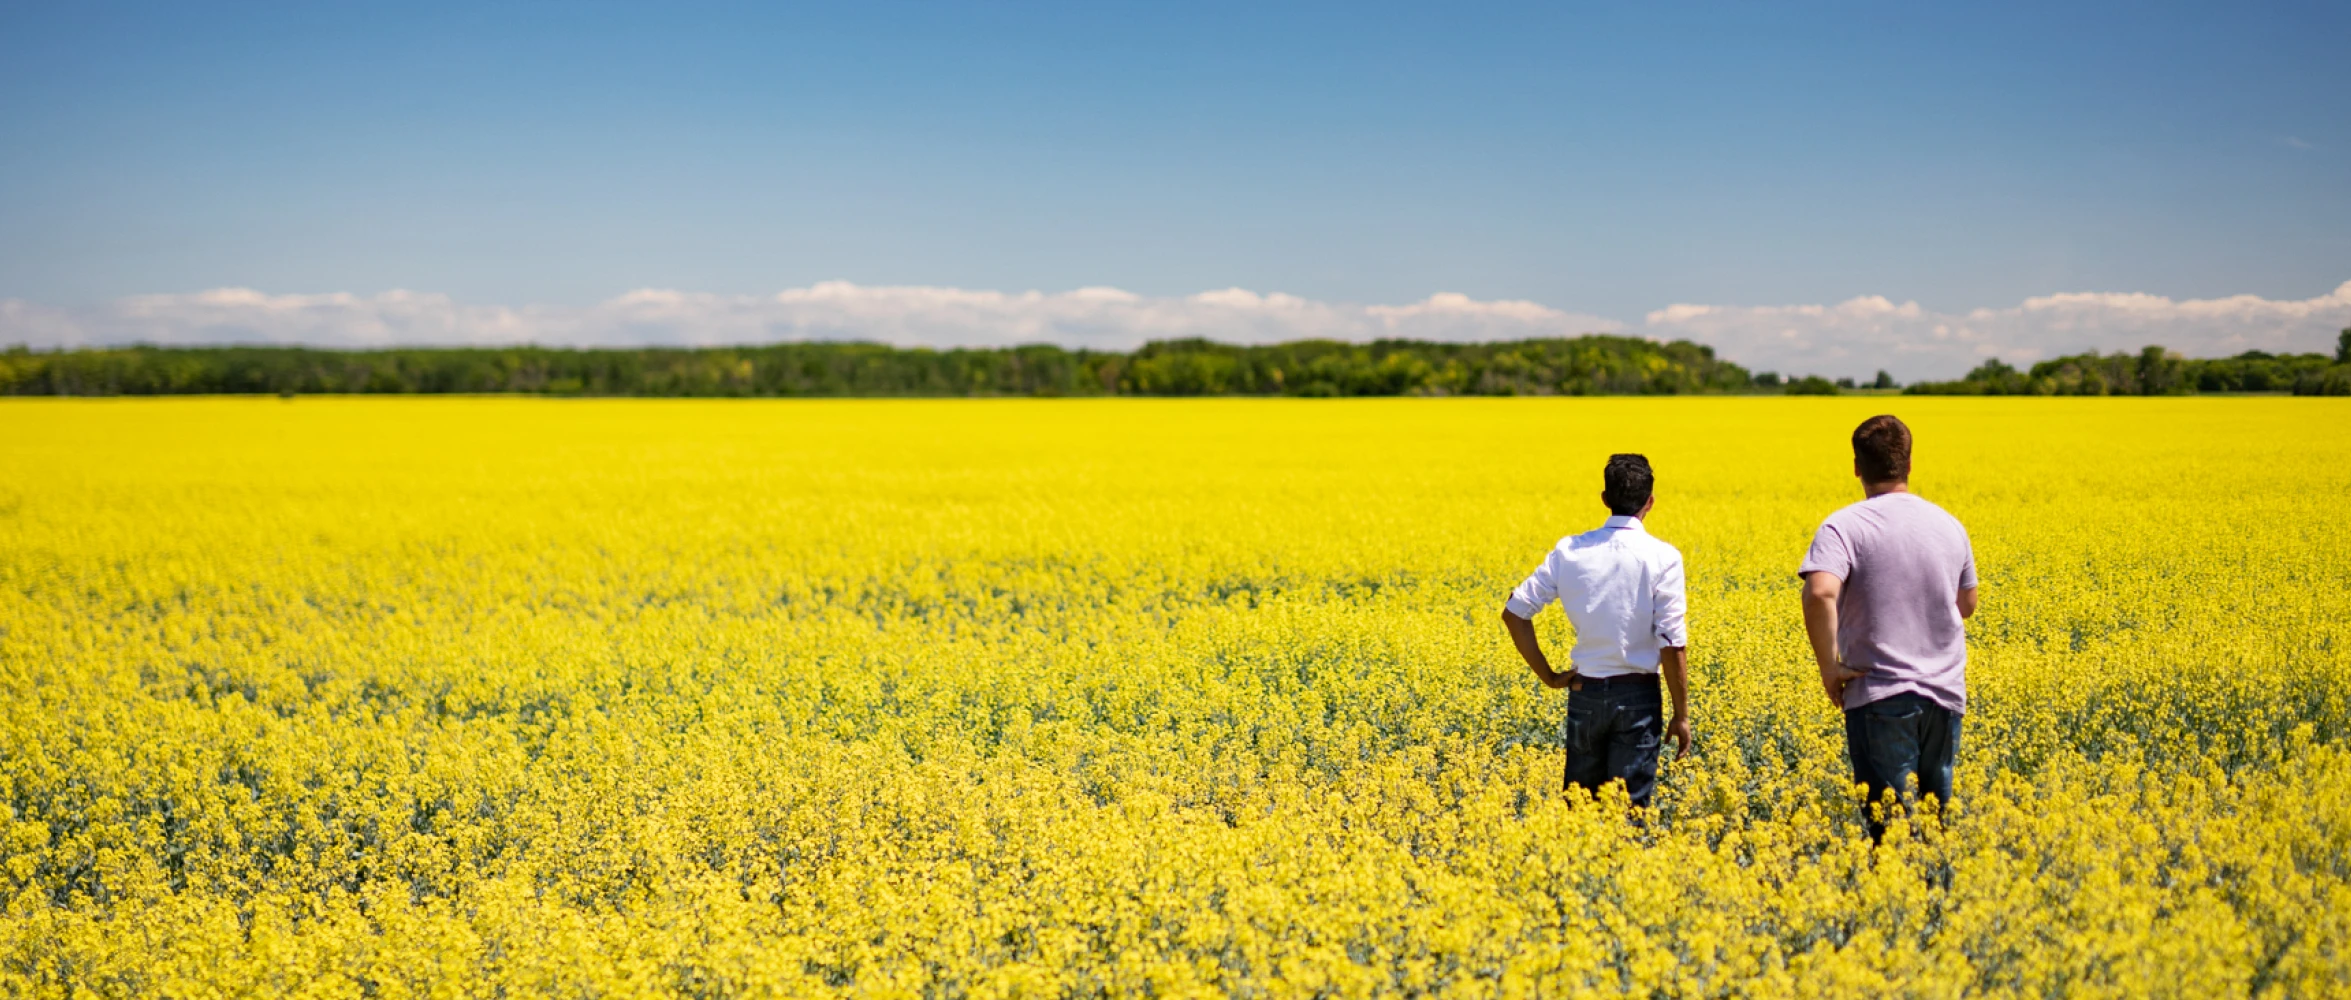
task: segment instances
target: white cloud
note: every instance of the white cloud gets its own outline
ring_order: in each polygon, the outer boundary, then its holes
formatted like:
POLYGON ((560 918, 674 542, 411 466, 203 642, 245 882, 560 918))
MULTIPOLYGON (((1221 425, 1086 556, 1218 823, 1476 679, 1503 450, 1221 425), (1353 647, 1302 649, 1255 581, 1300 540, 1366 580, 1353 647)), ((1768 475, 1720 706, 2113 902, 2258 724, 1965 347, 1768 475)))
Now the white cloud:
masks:
POLYGON ((1962 314, 1941 313, 1871 295, 1836 304, 1759 307, 1675 305, 1649 313, 1640 333, 1658 339, 1686 338, 1714 346, 1720 355, 1755 368, 1794 373, 1865 376, 1883 367, 1904 380, 1956 377, 1989 357, 2019 364, 2085 351, 2133 351, 2156 343, 2192 356, 2222 356, 2255 349, 2278 352, 2332 351, 2337 330, 2351 325, 2351 281, 2327 294, 2303 300, 2272 300, 2250 295, 2181 301, 2148 294, 2072 293, 2030 298, 2014 308, 1979 308, 1962 314))
POLYGON ((2316 299, 2272 300, 2251 296, 2179 301, 2147 294, 2073 293, 2030 298, 2015 306, 1945 314, 1873 295, 1830 305, 1739 306, 1675 303, 1628 324, 1521 300, 1479 300, 1448 292, 1403 305, 1353 305, 1229 287, 1182 297, 1147 297, 1114 288, 1012 292, 917 286, 865 286, 835 281, 755 297, 644 288, 589 307, 477 305, 430 293, 275 295, 247 289, 130 297, 92 308, 66 308, 0 298, 0 341, 45 347, 131 343, 297 343, 337 347, 538 343, 554 345, 700 345, 850 339, 939 347, 1053 343, 1126 350, 1152 339, 1199 337, 1249 344, 1315 338, 1362 341, 1386 337, 1443 340, 1500 340, 1617 330, 1661 340, 1690 338, 1756 370, 1865 376, 1883 367, 1904 380, 1955 377, 1989 356, 2020 364, 2082 350, 2116 351, 2160 343, 2195 356, 2332 349, 2335 330, 2351 324, 2351 281, 2316 299))
POLYGON ((1231 288, 1181 297, 1146 297, 1115 288, 1089 287, 1060 293, 991 291, 919 286, 863 286, 836 280, 765 296, 732 296, 659 289, 636 290, 591 307, 469 305, 443 295, 398 291, 377 294, 272 295, 248 289, 220 289, 192 294, 135 296, 92 309, 66 309, 0 299, 0 342, 60 346, 130 343, 296 343, 340 347, 437 344, 697 345, 853 339, 935 347, 988 346, 1049 342, 1076 347, 1127 349, 1153 339, 1196 337, 1255 343, 1317 338, 1358 341, 1384 337, 1471 340, 1573 335, 1622 325, 1599 317, 1568 314, 1527 302, 1482 302, 1448 292, 1405 306, 1358 306, 1231 288))

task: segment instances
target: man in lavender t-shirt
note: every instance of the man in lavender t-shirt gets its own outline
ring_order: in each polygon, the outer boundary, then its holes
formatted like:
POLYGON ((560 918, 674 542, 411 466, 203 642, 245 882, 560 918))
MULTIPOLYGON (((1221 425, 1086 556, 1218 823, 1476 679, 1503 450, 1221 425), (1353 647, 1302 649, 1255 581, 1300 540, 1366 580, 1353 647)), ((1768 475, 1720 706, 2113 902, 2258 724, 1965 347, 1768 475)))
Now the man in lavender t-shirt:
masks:
MULTIPOLYGON (((1908 427, 1891 415, 1867 419, 1852 435, 1855 464, 1866 498, 1832 514, 1818 529, 1798 573, 1804 580, 1803 615, 1828 699, 1845 713, 1848 748, 1856 782, 1866 786, 1873 805, 1891 790, 1909 802, 1911 778, 1918 793, 1949 802, 1961 720, 1966 706, 1964 621, 1977 609, 1977 576, 1967 531, 1949 513, 1908 491, 1911 439, 1908 427)), ((1872 838, 1881 837, 1884 826, 1873 812, 1867 819, 1872 838)))

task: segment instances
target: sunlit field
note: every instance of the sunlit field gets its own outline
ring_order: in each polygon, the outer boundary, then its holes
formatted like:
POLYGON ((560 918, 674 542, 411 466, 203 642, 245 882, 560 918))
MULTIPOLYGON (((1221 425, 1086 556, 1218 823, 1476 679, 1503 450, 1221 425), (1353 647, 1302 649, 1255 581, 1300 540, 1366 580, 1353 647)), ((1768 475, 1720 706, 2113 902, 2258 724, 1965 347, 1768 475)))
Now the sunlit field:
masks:
MULTIPOLYGON (((2320 996, 2351 972, 2351 408, 2331 400, 1658 399, 758 402, 310 398, 0 403, 0 995, 313 996, 1309 996, 1389 992, 1484 996, 2320 996), (1801 628, 1795 568, 1819 519, 1858 496, 1845 437, 1863 416, 1889 410, 1918 434, 1914 488, 1967 522, 1982 574, 1956 810, 1869 845, 1848 784, 1840 720, 1821 696, 1801 628), (1503 598, 1557 537, 1598 523, 1601 462, 1610 451, 1645 451, 1660 474, 1652 529, 1687 557, 1696 751, 1664 774, 1651 821, 1558 792, 1564 695, 1536 684, 1497 623, 1503 598)), ((1563 658, 1567 628, 1555 608, 1537 622, 1563 658)))

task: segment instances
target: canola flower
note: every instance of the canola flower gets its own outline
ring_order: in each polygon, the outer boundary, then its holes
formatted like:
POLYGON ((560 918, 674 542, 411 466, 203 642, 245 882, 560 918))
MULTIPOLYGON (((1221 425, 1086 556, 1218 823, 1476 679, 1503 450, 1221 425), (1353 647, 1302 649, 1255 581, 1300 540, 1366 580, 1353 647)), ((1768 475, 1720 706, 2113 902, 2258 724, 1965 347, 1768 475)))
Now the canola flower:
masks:
POLYGON ((2331 400, 1640 399, 775 402, 311 398, 0 403, 0 996, 1724 996, 2325 996, 2351 977, 2351 412, 2331 400), (1798 618, 1794 567, 1817 520, 1855 495, 1844 436, 1862 416, 1891 408, 1918 433, 1914 487, 1969 524, 1983 580, 1954 814, 1895 825, 1877 850, 1860 831, 1837 718, 1820 700, 1798 618), (1645 451, 1661 477, 1651 528, 1687 556, 1697 749, 1665 771, 1648 825, 1558 794, 1560 697, 1530 680, 1494 621, 1504 593, 1557 536, 1595 523, 1601 458, 1645 451))

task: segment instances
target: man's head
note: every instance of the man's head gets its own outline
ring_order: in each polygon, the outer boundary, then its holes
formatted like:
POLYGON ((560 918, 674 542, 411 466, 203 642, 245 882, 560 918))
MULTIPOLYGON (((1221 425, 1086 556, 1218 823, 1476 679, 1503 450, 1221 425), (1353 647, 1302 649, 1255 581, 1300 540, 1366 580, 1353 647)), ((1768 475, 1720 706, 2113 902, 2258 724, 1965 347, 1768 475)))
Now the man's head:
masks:
POLYGON ((1867 419, 1853 432, 1852 441, 1855 463, 1855 473, 1865 484, 1906 483, 1910 470, 1912 439, 1909 429, 1893 415, 1879 415, 1867 419))
POLYGON ((1615 454, 1610 457, 1605 467, 1602 499, 1614 516, 1643 516, 1652 502, 1654 479, 1652 469, 1644 456, 1637 454, 1615 454))

